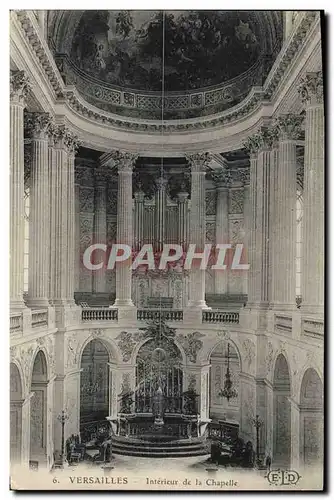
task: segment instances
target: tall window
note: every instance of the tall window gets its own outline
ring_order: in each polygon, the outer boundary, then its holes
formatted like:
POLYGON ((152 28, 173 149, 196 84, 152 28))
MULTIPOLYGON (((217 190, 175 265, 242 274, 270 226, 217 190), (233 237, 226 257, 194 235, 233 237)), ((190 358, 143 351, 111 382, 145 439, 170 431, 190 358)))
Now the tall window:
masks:
POLYGON ((25 218, 24 225, 24 293, 28 293, 28 284, 29 262, 29 225, 30 203, 30 189, 26 187, 24 197, 24 220, 25 218))
POLYGON ((296 229, 296 290, 297 304, 300 304, 302 298, 301 297, 302 261, 302 231, 303 209, 303 201, 302 194, 301 190, 297 190, 296 211, 297 222, 296 229))

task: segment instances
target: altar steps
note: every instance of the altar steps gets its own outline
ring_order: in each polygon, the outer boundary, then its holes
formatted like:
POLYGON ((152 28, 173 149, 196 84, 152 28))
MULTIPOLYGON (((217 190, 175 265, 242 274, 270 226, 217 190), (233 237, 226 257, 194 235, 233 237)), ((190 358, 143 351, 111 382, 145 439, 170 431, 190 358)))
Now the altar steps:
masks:
POLYGON ((144 457, 154 457, 158 458, 169 457, 189 457, 206 455, 209 453, 208 449, 203 440, 194 438, 190 440, 185 439, 177 441, 169 441, 165 442, 153 441, 147 441, 136 439, 118 437, 114 436, 112 439, 112 453, 122 455, 144 457))

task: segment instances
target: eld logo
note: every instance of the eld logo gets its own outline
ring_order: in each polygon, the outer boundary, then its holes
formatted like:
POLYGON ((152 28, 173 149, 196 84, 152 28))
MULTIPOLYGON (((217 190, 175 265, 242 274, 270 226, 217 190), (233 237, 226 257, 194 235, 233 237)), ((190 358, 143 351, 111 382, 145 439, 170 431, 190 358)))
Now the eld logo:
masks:
POLYGON ((301 477, 298 473, 299 472, 288 470, 283 470, 277 469, 279 470, 273 470, 271 471, 265 476, 270 484, 277 486, 288 485, 296 485, 301 477))

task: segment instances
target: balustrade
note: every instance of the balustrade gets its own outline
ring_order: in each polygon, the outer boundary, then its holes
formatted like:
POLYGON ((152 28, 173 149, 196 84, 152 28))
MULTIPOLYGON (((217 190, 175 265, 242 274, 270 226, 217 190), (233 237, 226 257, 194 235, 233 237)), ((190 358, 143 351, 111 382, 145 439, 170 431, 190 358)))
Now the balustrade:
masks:
POLYGON ((32 328, 42 327, 48 325, 48 314, 47 310, 35 310, 33 311, 32 312, 32 317, 31 324, 32 328))
POLYGON ((281 315, 275 314, 275 332, 278 333, 291 333, 292 331, 292 317, 290 316, 281 315))
POLYGON ((19 312, 10 315, 10 331, 11 333, 23 331, 22 330, 23 323, 22 318, 22 314, 23 313, 19 312))
POLYGON ((312 337, 318 338, 322 338, 324 335, 324 323, 322 320, 310 319, 304 319, 302 322, 302 335, 312 337))
POLYGON ((94 321, 117 321, 118 319, 118 310, 116 309, 104 308, 84 308, 86 309, 82 309, 82 320, 83 322, 94 321))
POLYGON ((229 312, 215 311, 209 310, 211 311, 203 311, 202 316, 202 322, 209 323, 239 323, 239 313, 237 312, 229 312))
POLYGON ((171 310, 163 309, 165 310, 155 309, 143 309, 137 311, 137 320, 141 321, 143 320, 147 320, 162 319, 168 321, 183 321, 183 310, 174 310, 176 309, 171 310))

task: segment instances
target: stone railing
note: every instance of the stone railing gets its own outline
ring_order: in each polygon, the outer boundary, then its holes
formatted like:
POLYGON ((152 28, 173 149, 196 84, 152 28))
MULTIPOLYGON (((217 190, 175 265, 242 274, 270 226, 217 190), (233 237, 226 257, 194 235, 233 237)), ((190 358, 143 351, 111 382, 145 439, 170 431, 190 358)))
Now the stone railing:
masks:
POLYGON ((160 118, 163 107, 165 119, 188 118, 216 113, 237 104, 249 93, 250 88, 256 85, 263 67, 261 59, 251 66, 247 71, 235 78, 221 84, 191 91, 165 92, 163 96, 160 92, 126 89, 109 84, 89 75, 74 64, 66 54, 58 54, 56 58, 56 63, 67 85, 74 85, 87 101, 97 107, 110 112, 122 115, 143 118, 160 118))
POLYGON ((323 338, 324 334, 324 323, 322 320, 318 319, 303 319, 302 322, 302 335, 310 337, 321 338, 323 338))
POLYGON ((48 311, 46 310, 33 310, 31 316, 31 324, 32 328, 36 328, 41 327, 48 326, 48 311))
POLYGON ((237 312, 230 312, 214 311, 211 310, 207 311, 203 311, 202 314, 202 322, 209 323, 239 323, 239 313, 237 312))
POLYGON ((21 312, 16 312, 18 313, 11 313, 10 316, 10 333, 14 333, 21 332, 23 327, 23 317, 21 312))
POLYGON ((292 330, 292 316, 288 316, 280 314, 275 314, 275 321, 274 326, 276 334, 277 333, 286 333, 291 334, 292 330))
POLYGON ((138 309, 137 312, 137 320, 140 321, 159 319, 161 318, 166 321, 183 321, 183 310, 169 309, 138 309))
POLYGON ((104 308, 100 307, 102 308, 86 308, 82 309, 82 313, 81 317, 83 322, 102 321, 117 321, 118 317, 118 310, 116 309, 104 308))

